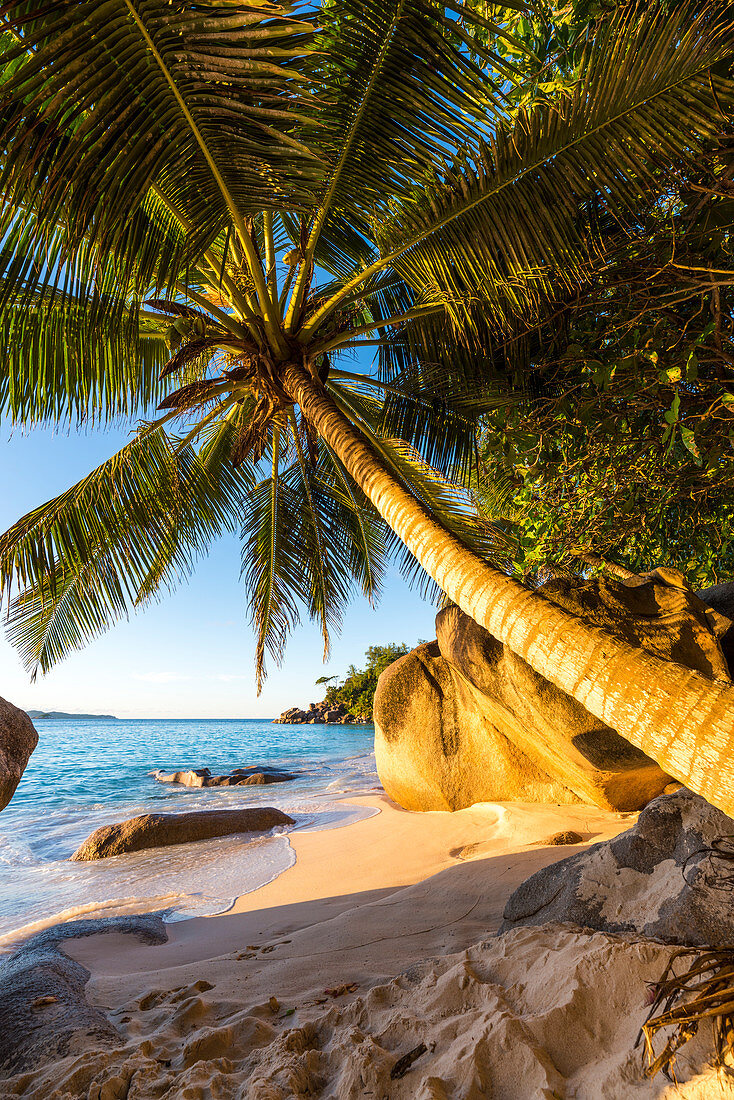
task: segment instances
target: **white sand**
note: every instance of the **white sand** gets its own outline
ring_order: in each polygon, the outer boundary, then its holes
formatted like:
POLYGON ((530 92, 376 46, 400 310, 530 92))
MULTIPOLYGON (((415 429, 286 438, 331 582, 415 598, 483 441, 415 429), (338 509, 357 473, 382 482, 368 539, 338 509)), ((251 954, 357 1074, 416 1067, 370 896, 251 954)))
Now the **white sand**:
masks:
POLYGON ((170 941, 161 947, 143 946, 127 935, 93 936, 63 946, 92 972, 87 997, 107 1012, 122 1034, 119 1050, 94 1050, 94 1043, 59 1062, 1 1083, 2 1095, 51 1100, 85 1097, 95 1100, 274 1100, 317 1098, 393 1100, 615 1100, 679 1096, 691 1100, 734 1099, 734 1087, 705 1068, 706 1035, 678 1058, 677 1074, 686 1084, 678 1090, 662 1077, 647 1082, 633 1041, 646 1014, 647 985, 661 975, 671 949, 555 925, 494 937, 508 894, 533 871, 579 849, 542 844, 553 832, 575 828, 589 844, 612 836, 633 824, 635 815, 606 813, 592 807, 489 803, 456 813, 408 814, 380 795, 360 799, 382 810, 377 816, 335 831, 291 835, 298 861, 276 881, 240 899, 229 914, 168 925, 170 941), (402 1078, 390 1078, 395 1061, 422 1042, 428 1048, 402 1078))

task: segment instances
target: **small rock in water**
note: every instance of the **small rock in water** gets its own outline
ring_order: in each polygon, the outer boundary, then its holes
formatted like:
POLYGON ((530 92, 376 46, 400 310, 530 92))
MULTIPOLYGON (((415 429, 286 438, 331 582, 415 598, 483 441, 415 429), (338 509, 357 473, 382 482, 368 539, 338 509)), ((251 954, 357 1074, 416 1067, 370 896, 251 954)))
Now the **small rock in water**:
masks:
POLYGON ((282 771, 263 765, 258 765, 247 768, 236 768, 230 773, 213 776, 209 768, 191 769, 170 773, 156 772, 154 776, 158 782, 175 783, 198 788, 242 786, 249 785, 264 785, 289 781, 296 778, 295 774, 282 771))
POLYGON ((572 830, 564 830, 556 833, 549 837, 545 843, 548 845, 574 845, 582 843, 584 839, 582 835, 576 831, 572 830))
POLYGON ((202 811, 174 814, 147 814, 96 829, 70 858, 74 861, 91 861, 140 850, 214 838, 238 833, 263 832, 280 825, 294 824, 294 819, 274 807, 252 807, 244 809, 202 811))

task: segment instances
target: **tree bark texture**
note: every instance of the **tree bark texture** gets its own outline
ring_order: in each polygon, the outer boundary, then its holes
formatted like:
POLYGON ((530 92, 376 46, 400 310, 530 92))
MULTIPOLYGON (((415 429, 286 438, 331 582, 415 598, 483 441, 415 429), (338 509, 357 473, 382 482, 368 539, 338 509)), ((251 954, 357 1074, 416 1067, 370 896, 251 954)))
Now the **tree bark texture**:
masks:
POLYGON ((390 527, 452 601, 549 680, 646 753, 664 769, 726 813, 734 817, 734 686, 729 682, 720 682, 639 649, 563 610, 480 559, 427 514, 419 502, 401 487, 309 373, 295 364, 286 370, 285 387, 304 415, 332 449, 390 527))

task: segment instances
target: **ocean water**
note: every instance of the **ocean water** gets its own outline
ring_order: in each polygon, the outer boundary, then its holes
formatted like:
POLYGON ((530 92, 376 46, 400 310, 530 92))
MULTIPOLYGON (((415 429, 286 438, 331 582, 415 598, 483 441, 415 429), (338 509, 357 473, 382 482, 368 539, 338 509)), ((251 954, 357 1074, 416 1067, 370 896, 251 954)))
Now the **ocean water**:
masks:
POLYGON ((371 726, 277 725, 267 720, 196 720, 36 720, 39 742, 10 805, 0 814, 0 951, 6 951, 28 935, 63 920, 164 910, 166 920, 225 912, 239 896, 272 881, 296 860, 287 835, 293 831, 340 827, 374 812, 364 807, 343 805, 339 799, 378 787, 371 726), (274 805, 293 817, 296 823, 263 835, 241 835, 135 853, 90 863, 69 862, 71 853, 97 827, 143 813, 253 806, 274 805), (200 789, 156 782, 153 773, 207 766, 215 773, 256 764, 269 764, 297 774, 295 781, 264 786, 200 789))

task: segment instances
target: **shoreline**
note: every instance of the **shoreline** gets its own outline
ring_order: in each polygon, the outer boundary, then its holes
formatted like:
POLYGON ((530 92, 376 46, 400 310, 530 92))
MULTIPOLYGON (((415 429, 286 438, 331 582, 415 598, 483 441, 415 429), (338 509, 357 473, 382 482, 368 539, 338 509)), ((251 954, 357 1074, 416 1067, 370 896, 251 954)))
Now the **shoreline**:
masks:
MULTIPOLYGON (((383 794, 366 793, 334 801, 379 811, 365 818, 319 830, 294 830, 286 835, 296 860, 264 886, 237 896, 225 913, 192 917, 167 923, 168 942, 155 950, 126 943, 119 973, 141 973, 211 960, 213 946, 223 954, 237 949, 243 938, 283 935, 352 911, 356 921, 359 911, 403 890, 414 888, 453 869, 467 882, 461 891, 453 884, 445 889, 464 898, 476 876, 460 870, 478 861, 499 860, 491 868, 495 890, 477 915, 477 930, 496 931, 507 896, 534 871, 601 840, 608 839, 632 825, 638 814, 610 812, 582 804, 486 803, 458 811, 407 812, 383 794), (586 838, 581 846, 542 846, 539 841, 564 829, 576 829, 586 838), (505 855, 514 859, 510 865, 503 865, 505 855)), ((110 936, 96 944, 93 937, 68 948, 94 974, 113 974, 118 960, 110 936)))
POLYGON ((380 812, 334 829, 289 834, 296 862, 271 882, 239 898, 225 915, 196 917, 166 925, 167 943, 150 944, 117 930, 63 941, 63 953, 87 970, 86 1004, 107 1018, 120 1036, 110 1045, 88 1036, 76 1039, 68 1056, 5 1080, 5 1095, 37 1100, 98 1096, 104 1083, 123 1082, 133 1096, 264 1100, 356 1100, 389 1095, 391 1100, 541 1099, 555 1094, 586 1100, 599 1096, 734 1098, 734 1092, 718 1091, 707 1073, 700 1091, 668 1093, 666 1080, 645 1081, 634 1039, 645 1012, 647 984, 658 979, 673 949, 560 925, 523 928, 495 937, 509 893, 536 870, 629 828, 638 815, 603 811, 587 805, 481 804, 456 812, 413 813, 399 808, 383 794, 366 793, 338 800, 380 812), (399 1058, 422 1045, 425 1053, 403 1080, 391 1076, 399 1058), (545 843, 552 834, 569 829, 582 833, 584 844, 559 847, 545 843), (581 988, 589 1003, 578 1008, 581 988))

